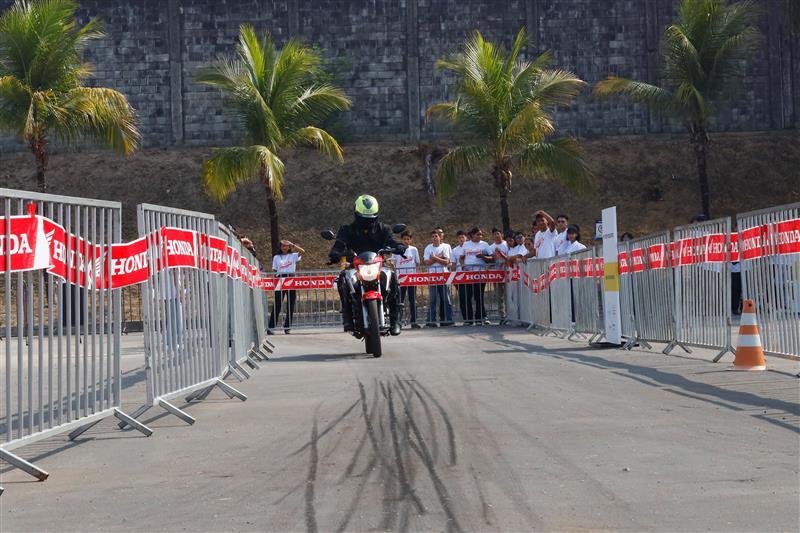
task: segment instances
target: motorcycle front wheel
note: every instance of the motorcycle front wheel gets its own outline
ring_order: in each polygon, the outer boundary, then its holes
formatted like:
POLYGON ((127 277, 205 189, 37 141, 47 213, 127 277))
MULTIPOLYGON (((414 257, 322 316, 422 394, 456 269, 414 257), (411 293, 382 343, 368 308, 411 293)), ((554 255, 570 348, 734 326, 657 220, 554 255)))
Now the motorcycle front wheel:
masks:
POLYGON ((380 323, 379 304, 378 300, 369 300, 367 303, 368 324, 365 333, 365 338, 366 352, 371 354, 376 358, 381 357, 382 353, 380 330, 380 323))

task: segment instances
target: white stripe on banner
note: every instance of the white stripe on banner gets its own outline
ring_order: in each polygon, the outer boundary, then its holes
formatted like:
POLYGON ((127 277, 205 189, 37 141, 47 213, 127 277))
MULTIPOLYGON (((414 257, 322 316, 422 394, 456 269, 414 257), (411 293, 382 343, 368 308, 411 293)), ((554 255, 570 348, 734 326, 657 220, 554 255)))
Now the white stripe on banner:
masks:
POLYGON ((451 271, 446 282, 446 285, 452 285, 456 275, 456 271, 453 271, 452 273, 451 271))
POLYGON ((762 346, 759 335, 739 335, 737 343, 737 347, 760 347, 762 346))

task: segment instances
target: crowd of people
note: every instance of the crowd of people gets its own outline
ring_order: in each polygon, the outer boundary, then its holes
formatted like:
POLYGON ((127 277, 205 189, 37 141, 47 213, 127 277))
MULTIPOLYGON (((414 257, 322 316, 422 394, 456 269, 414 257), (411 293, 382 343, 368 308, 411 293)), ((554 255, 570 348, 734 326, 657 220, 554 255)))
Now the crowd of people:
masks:
MULTIPOLYGON (((391 261, 399 275, 422 271, 439 272, 481 270, 491 266, 498 268, 515 265, 533 258, 546 258, 578 251, 587 248, 581 243, 580 227, 569 223, 568 215, 560 214, 554 217, 541 209, 533 214, 533 223, 530 234, 519 231, 504 232, 498 228, 493 228, 488 237, 480 227, 457 231, 455 245, 448 244, 443 228, 437 227, 430 231, 429 242, 425 245, 421 254, 415 243, 415 236, 408 230, 399 236, 407 250, 403 255, 393 255, 391 261)), ((486 283, 457 285, 459 311, 464 323, 468 325, 488 324, 484 296, 486 283)), ((429 327, 446 327, 455 324, 449 286, 432 284, 428 290, 428 313, 424 323, 429 327)), ((281 241, 281 251, 273 256, 272 269, 279 277, 296 273, 297 264, 304 254, 304 250, 290 241, 281 241)), ((287 296, 277 290, 269 323, 270 332, 276 327, 284 298, 287 302, 283 326, 286 333, 290 331, 297 293, 289 290, 287 296)), ((416 287, 402 285, 400 299, 412 328, 422 327, 417 318, 416 287)), ((503 290, 497 290, 496 296, 501 318, 505 316, 505 295, 503 290)))

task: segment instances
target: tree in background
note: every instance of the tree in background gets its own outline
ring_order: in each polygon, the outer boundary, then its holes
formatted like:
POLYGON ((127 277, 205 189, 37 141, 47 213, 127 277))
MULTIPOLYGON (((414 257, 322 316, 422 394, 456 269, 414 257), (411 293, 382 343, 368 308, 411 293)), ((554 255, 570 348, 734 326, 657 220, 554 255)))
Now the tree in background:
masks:
POLYGON ((677 21, 666 28, 661 42, 661 53, 663 64, 662 87, 619 77, 611 77, 596 84, 593 92, 600 96, 623 94, 658 111, 662 111, 682 120, 690 136, 690 142, 695 154, 700 191, 702 213, 711 217, 711 204, 707 170, 709 120, 713 112, 713 102, 728 89, 733 78, 743 75, 743 61, 755 48, 760 37, 754 23, 759 11, 752 1, 747 0, 731 4, 726 0, 683 0, 679 7, 677 21))
POLYGON ((85 140, 104 143, 127 156, 137 149, 140 137, 133 110, 122 93, 106 88, 83 86, 83 82, 91 75, 91 67, 82 61, 82 53, 92 41, 104 36, 99 19, 92 19, 82 27, 77 24, 75 15, 78 5, 72 0, 18 0, 0 16, 0 129, 13 131, 28 145, 35 158, 37 187, 42 193, 47 191, 48 145, 51 135, 66 145, 76 145, 85 140))
POLYGON ((270 219, 272 253, 277 253, 280 241, 276 200, 281 200, 284 177, 284 165, 279 153, 302 144, 312 145, 322 153, 338 160, 343 161, 342 150, 335 138, 326 131, 316 125, 335 112, 351 108, 351 102, 342 90, 327 83, 318 83, 321 57, 309 47, 297 40, 291 40, 279 51, 267 33, 259 39, 252 25, 241 25, 236 58, 219 60, 199 74, 198 81, 223 90, 248 145, 217 149, 204 163, 202 179, 208 193, 221 202, 243 183, 257 180, 265 186, 270 219))
POLYGON ((453 149, 441 159, 437 173, 437 194, 440 202, 455 192, 458 180, 465 174, 481 169, 491 170, 492 181, 499 192, 503 230, 510 231, 508 196, 512 189, 512 171, 524 176, 553 178, 577 189, 585 189, 590 182, 590 172, 583 158, 577 141, 571 137, 551 138, 556 130, 553 112, 557 106, 570 106, 586 83, 570 72, 550 68, 553 56, 547 51, 531 61, 521 60, 520 55, 527 42, 525 32, 521 29, 508 53, 485 39, 478 31, 465 43, 461 53, 451 60, 439 60, 436 67, 456 74, 456 100, 432 105, 427 112, 429 118, 437 117, 451 123, 465 138, 465 143, 453 149))

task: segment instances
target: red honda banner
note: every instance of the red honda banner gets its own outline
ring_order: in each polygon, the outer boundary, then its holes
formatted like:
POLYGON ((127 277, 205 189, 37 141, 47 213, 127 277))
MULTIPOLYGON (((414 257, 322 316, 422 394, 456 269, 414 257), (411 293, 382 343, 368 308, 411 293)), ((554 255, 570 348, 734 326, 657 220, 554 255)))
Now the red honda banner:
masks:
POLYGON ((549 267, 549 276, 548 280, 550 284, 558 278, 558 264, 556 263, 552 263, 549 267))
POLYGON ((780 222, 777 224, 778 238, 778 254, 791 254, 800 253, 800 218, 788 221, 780 222))
POLYGON ((585 277, 594 277, 594 261, 591 257, 583 260, 583 269, 585 277))
POLYGON ((595 277, 600 278, 604 278, 604 258, 600 257, 595 258, 594 270, 595 277))
POLYGON ((540 292, 544 291, 547 287, 548 283, 547 282, 547 278, 545 274, 541 274, 539 278, 539 290, 540 292))
POLYGON ((620 252, 618 255, 619 274, 627 274, 629 271, 628 260, 628 256, 627 252, 620 252))
POLYGON ((398 277, 399 284, 402 286, 417 286, 440 285, 446 284, 450 274, 449 272, 423 272, 419 273, 399 274, 398 277))
POLYGON ((50 260, 47 240, 38 216, 24 216, 0 217, 0 260, 5 271, 10 256, 10 266, 12 272, 26 271, 47 268, 50 260), (8 219, 8 228, 5 224, 8 219))
POLYGON ((335 275, 314 275, 304 276, 299 276, 278 278, 279 283, 278 290, 298 290, 321 289, 332 289, 337 278, 335 275))
POLYGON ((648 247, 647 249, 649 264, 649 268, 654 270, 667 268, 668 264, 668 259, 666 253, 666 246, 663 244, 656 244, 648 247))
POLYGON ((568 277, 568 273, 567 262, 565 261, 560 261, 559 264, 559 278, 564 279, 568 277))
POLYGON ((739 247, 739 233, 735 232, 731 234, 730 247, 730 260, 733 262, 737 262, 740 260, 739 247))
POLYGON ((742 259, 747 260, 759 258, 763 255, 763 248, 762 237, 765 237, 767 232, 767 227, 756 226, 756 227, 746 229, 740 232, 739 246, 742 259))
MULTIPOLYGON (((147 280, 151 273, 150 266, 148 262, 147 245, 147 241, 146 237, 142 237, 129 243, 112 245, 112 256, 110 269, 112 278, 111 288, 119 288, 141 283, 147 280)), ((108 267, 105 267, 104 273, 108 271, 108 267)))
POLYGON ((569 278, 581 278, 580 265, 579 260, 571 260, 569 264, 569 278))
POLYGON ((631 250, 631 254, 632 266, 631 268, 632 272, 642 272, 644 269, 644 250, 640 248, 636 248, 631 250))
POLYGON ((171 227, 163 227, 160 232, 163 257, 166 263, 167 268, 185 267, 194 268, 198 268, 199 264, 198 258, 197 239, 197 235, 195 231, 171 227))
POLYGON ((718 263, 726 261, 726 255, 725 234, 713 234, 708 236, 707 235, 706 246, 705 262, 718 263))

